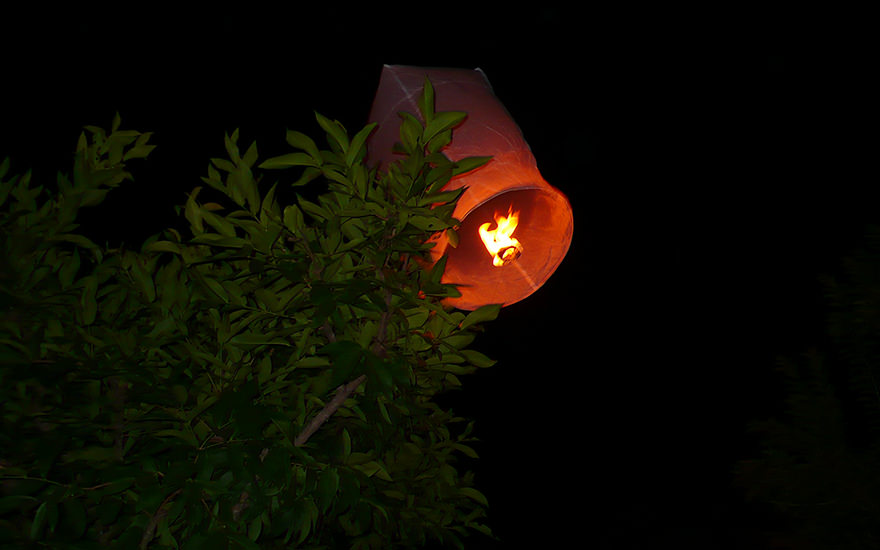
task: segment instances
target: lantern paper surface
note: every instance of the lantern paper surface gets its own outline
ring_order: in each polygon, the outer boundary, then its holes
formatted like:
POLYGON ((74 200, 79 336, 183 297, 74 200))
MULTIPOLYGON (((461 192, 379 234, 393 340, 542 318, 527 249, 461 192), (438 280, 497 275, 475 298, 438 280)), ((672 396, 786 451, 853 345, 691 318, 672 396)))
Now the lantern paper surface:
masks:
POLYGON ((400 111, 419 116, 417 102, 427 76, 433 86, 437 111, 465 111, 469 116, 453 131, 451 143, 441 151, 453 161, 472 156, 493 156, 488 164, 472 172, 453 178, 445 189, 467 188, 460 198, 454 216, 462 222, 458 230, 460 244, 453 249, 441 235, 432 253, 435 261, 446 253, 448 257, 443 282, 457 284, 462 297, 449 300, 449 304, 462 310, 473 310, 483 305, 497 303, 509 305, 528 297, 546 282, 562 261, 569 248, 573 232, 573 215, 568 199, 542 178, 533 155, 519 128, 494 93, 482 70, 409 67, 385 65, 370 114, 370 122, 379 123, 368 144, 370 161, 378 164, 380 169, 402 157, 392 152, 393 144, 399 141, 400 111), (501 230, 514 217, 513 243, 497 241, 501 250, 494 255, 480 233, 497 229, 501 230))

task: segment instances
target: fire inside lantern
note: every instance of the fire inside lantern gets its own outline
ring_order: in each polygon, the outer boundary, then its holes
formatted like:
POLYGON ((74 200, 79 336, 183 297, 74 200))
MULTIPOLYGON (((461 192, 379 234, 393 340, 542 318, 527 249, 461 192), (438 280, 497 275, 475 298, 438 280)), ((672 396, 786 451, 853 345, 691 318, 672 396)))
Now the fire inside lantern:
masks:
POLYGON ((510 206, 507 216, 502 216, 496 213, 494 217, 497 229, 490 230, 491 222, 486 222, 479 227, 479 232, 481 239, 492 259, 494 267, 499 267, 510 264, 520 257, 523 251, 522 244, 512 235, 517 227, 519 219, 519 212, 514 212, 510 206))

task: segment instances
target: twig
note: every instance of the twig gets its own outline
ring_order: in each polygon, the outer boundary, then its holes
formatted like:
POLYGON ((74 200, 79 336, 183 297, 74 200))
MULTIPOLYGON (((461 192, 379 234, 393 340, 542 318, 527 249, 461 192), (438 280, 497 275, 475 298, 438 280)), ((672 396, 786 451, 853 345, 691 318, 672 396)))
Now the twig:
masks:
POLYGON ((124 413, 128 383, 119 379, 114 377, 109 380, 110 389, 109 394, 110 401, 116 412, 112 427, 115 433, 114 438, 114 447, 117 460, 122 461, 124 454, 125 418, 124 413))
POLYGON ((328 340, 328 341, 332 343, 337 341, 335 334, 331 327, 329 323, 329 319, 324 321, 324 322, 321 326, 321 330, 324 335, 328 340))
MULTIPOLYGON (((378 329, 373 341, 372 350, 374 354, 383 359, 387 358, 387 352, 386 345, 388 325, 391 317, 391 304, 392 296, 390 290, 386 287, 383 293, 385 308, 381 315, 378 329)), ((379 273, 380 280, 385 283, 386 279, 383 266, 379 273)), ((389 256, 386 256, 386 267, 388 260, 389 256)))
POLYGON ((88 491, 96 490, 102 488, 112 485, 113 482, 106 482, 90 487, 84 487, 83 490, 88 491))
POLYGON ((299 447, 305 444, 308 440, 339 408, 344 402, 366 379, 366 375, 361 375, 348 383, 337 388, 336 394, 330 402, 326 404, 322 410, 313 418, 297 436, 294 441, 294 446, 299 447))
POLYGON ((182 489, 177 489, 166 497, 152 516, 148 524, 145 529, 139 546, 141 550, 145 549, 153 538, 158 524, 163 518, 167 516, 168 511, 167 506, 169 502, 182 492, 182 489))
POLYGON ((233 506, 232 511, 232 516, 234 521, 238 521, 240 518, 243 511, 247 509, 250 505, 249 500, 249 494, 246 490, 241 492, 239 500, 237 504, 233 506))
MULTIPOLYGON (((388 323, 390 318, 390 311, 386 310, 381 315, 378 329, 372 345, 372 351, 375 355, 384 359, 387 357, 387 353, 386 346, 385 348, 388 323)), ((386 301, 390 301, 388 298, 386 301)))

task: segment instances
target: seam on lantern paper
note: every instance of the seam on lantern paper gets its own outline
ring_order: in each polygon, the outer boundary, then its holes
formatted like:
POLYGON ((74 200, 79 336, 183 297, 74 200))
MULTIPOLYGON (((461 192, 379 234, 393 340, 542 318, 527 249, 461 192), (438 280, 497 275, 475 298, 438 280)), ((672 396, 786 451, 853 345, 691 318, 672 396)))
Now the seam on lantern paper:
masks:
POLYGON ((483 127, 497 135, 502 138, 507 145, 512 147, 514 145, 509 136, 499 131, 495 128, 489 125, 484 123, 483 127))

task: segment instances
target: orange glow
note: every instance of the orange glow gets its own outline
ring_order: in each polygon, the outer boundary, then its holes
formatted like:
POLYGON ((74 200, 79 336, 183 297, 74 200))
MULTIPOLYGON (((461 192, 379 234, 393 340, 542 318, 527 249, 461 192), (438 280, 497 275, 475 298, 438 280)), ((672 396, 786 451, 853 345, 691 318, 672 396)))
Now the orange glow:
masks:
POLYGON ((523 248, 520 242, 512 236, 518 224, 519 211, 513 212, 511 206, 506 217, 495 212, 494 216, 497 227, 493 230, 489 230, 491 222, 484 223, 479 228, 479 234, 488 252, 493 258, 493 266, 500 267, 512 263, 522 254, 523 248))

